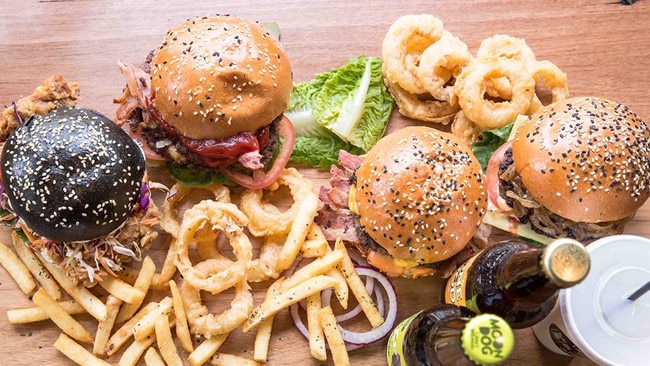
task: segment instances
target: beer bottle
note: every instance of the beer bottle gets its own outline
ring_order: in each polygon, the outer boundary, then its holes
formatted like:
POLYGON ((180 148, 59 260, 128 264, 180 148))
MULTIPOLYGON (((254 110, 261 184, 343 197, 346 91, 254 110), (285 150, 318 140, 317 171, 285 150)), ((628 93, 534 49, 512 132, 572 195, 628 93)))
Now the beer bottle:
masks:
POLYGON ((507 359, 511 353, 514 346, 514 334, 507 322, 497 316, 490 314, 477 315, 469 309, 448 304, 439 304, 427 310, 421 311, 403 321, 394 329, 389 338, 387 348, 387 360, 389 366, 442 365, 468 366, 479 365, 498 365, 507 359))
POLYGON ((490 313, 498 315, 507 321, 515 329, 528 327, 540 321, 553 309, 559 290, 578 284, 586 277, 590 267, 590 257, 583 245, 575 240, 564 238, 554 241, 544 248, 538 248, 524 242, 515 240, 501 242, 489 247, 475 255, 459 267, 448 280, 445 290, 445 302, 467 307, 477 313, 490 313))

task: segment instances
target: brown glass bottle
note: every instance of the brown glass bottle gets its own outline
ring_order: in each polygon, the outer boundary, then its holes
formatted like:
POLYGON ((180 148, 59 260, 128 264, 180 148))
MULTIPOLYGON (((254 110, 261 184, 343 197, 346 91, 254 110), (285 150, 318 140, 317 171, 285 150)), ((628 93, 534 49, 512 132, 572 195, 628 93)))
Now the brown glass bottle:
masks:
POLYGON ((448 281, 445 290, 445 302, 467 307, 477 313, 490 313, 498 315, 508 321, 512 327, 516 329, 528 327, 542 320, 553 308, 560 289, 570 287, 579 283, 586 277, 590 267, 590 258, 583 245, 573 239, 558 239, 544 248, 538 248, 521 241, 513 240, 498 243, 477 254, 458 268, 448 281))
POLYGON ((492 365, 499 365, 508 358, 514 346, 514 333, 506 321, 492 314, 484 314, 478 315, 466 308, 448 304, 439 304, 415 314, 401 322, 393 331, 388 339, 387 350, 387 362, 389 366, 446 366, 450 365, 459 366, 492 365))

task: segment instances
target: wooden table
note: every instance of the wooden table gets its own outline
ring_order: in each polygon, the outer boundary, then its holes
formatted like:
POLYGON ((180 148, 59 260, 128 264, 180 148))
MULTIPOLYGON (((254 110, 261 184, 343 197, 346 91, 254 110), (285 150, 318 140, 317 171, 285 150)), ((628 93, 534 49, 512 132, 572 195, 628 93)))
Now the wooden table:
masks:
MULTIPOLYGON (((568 74, 571 94, 601 96, 627 104, 643 118, 650 120, 650 94, 647 89, 650 76, 650 2, 642 0, 631 6, 621 5, 612 0, 540 1, 513 0, 507 1, 351 1, 335 0, 275 1, 167 2, 147 0, 102 2, 86 0, 67 0, 17 1, 1 0, 0 5, 0 104, 7 104, 22 95, 29 94, 37 84, 51 75, 60 74, 81 84, 82 98, 78 106, 94 108, 112 117, 116 109, 111 100, 120 94, 125 83, 116 66, 118 59, 138 64, 159 41, 167 28, 189 17, 214 13, 229 13, 263 21, 275 21, 281 26, 283 43, 291 60, 296 81, 307 81, 315 74, 336 67, 361 54, 380 55, 382 40, 390 24, 402 14, 431 13, 443 20, 447 29, 462 39, 474 53, 481 40, 500 32, 525 38, 539 59, 551 60, 568 74)), ((60 331, 48 322, 25 326, 8 325, 5 313, 8 309, 30 305, 30 301, 20 292, 3 268, 0 274, 0 361, 2 365, 68 364, 64 357, 50 346, 60 331)), ((306 342, 296 330, 287 315, 278 318, 273 336, 269 364, 276 365, 319 364, 310 357, 306 342)), ((439 279, 429 278, 415 281, 395 280, 399 295, 399 320, 438 301, 441 283, 439 279)), ((590 365, 589 361, 572 359, 551 353, 538 344, 531 330, 517 331, 516 350, 508 365, 590 365)), ((351 356, 353 364, 385 365, 385 341, 353 352, 351 356)), ((645 205, 626 229, 627 233, 650 236, 650 206, 645 205)), ((249 337, 236 333, 224 347, 226 351, 250 356, 252 344, 249 337)), ((319 185, 327 179, 327 171, 304 169, 304 173, 319 185)), ((389 129, 413 123, 395 114, 389 129)), ((0 239, 8 244, 8 232, 3 230, 0 239)), ((81 317, 94 332, 94 321, 81 317)))

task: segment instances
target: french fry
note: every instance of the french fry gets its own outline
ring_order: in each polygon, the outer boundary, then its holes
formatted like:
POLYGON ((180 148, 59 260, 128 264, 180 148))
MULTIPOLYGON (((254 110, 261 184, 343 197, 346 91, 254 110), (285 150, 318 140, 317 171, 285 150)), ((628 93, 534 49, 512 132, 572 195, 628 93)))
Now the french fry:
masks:
POLYGON ((300 251, 300 255, 307 258, 318 257, 324 256, 329 250, 329 245, 319 225, 312 223, 307 233, 306 238, 300 251))
POLYGON ((77 343, 72 339, 63 333, 62 332, 55 342, 53 346, 71 360, 82 366, 110 366, 109 363, 93 355, 82 346, 77 343))
MULTIPOLYGON (((272 316, 263 320, 258 327, 255 338, 254 347, 253 358, 255 361, 266 362, 267 359, 274 319, 276 317, 272 316)), ((279 291, 284 279, 280 278, 272 283, 269 287, 265 295, 265 301, 276 295, 279 291)))
POLYGON ((216 335, 211 338, 205 340, 190 353, 188 360, 191 366, 199 366, 204 364, 209 361, 212 356, 217 352, 222 345, 227 339, 230 333, 226 333, 224 334, 216 335))
POLYGON ((298 254, 306 237, 308 231, 316 215, 319 204, 319 200, 317 195, 314 193, 306 195, 300 204, 297 215, 292 223, 287 239, 278 258, 277 266, 278 270, 284 270, 290 268, 298 254))
POLYGON ((323 331, 319 317, 319 313, 321 308, 321 297, 319 293, 307 297, 306 302, 306 307, 308 331, 308 338, 311 355, 318 360, 323 361, 327 361, 326 346, 323 331))
POLYGON ((334 314, 333 313, 331 307, 327 306, 319 310, 319 319, 323 328, 324 333, 331 352, 334 365, 350 365, 349 357, 342 334, 340 330, 334 314))
POLYGON ((87 343, 92 343, 93 339, 92 335, 77 321, 70 315, 41 287, 34 294, 32 299, 35 304, 40 307, 57 326, 65 333, 69 336, 80 342, 87 343))
POLYGON ((58 301, 62 298, 62 293, 60 287, 38 258, 38 257, 18 235, 15 231, 12 234, 12 242, 17 254, 36 280, 48 293, 52 298, 58 301))
POLYGON ((134 338, 137 340, 144 341, 154 332, 155 324, 156 319, 161 316, 166 316, 172 313, 172 298, 168 296, 160 301, 155 308, 143 317, 138 323, 134 325, 132 329, 134 338))
POLYGON ((169 317, 166 315, 161 315, 156 320, 154 326, 155 334, 159 350, 166 364, 170 366, 182 366, 183 364, 175 345, 170 328, 169 317))
POLYGON ((26 295, 30 295, 36 288, 36 283, 28 268, 12 250, 4 244, 0 242, 0 263, 14 280, 18 286, 26 295))
POLYGON ((126 348, 124 352, 121 356, 118 363, 119 366, 136 366, 143 355, 148 348, 153 344, 156 339, 152 332, 149 336, 142 340, 135 340, 126 348))
POLYGON ((80 305, 92 316, 96 319, 100 321, 104 320, 107 316, 106 307, 104 303, 87 289, 81 285, 77 285, 73 280, 69 278, 62 268, 56 265, 41 259, 41 261, 46 268, 56 280, 63 289, 80 305))
POLYGON ((191 334, 190 333, 183 301, 178 287, 174 281, 170 279, 169 285, 172 296, 173 307, 176 318, 176 334, 183 349, 190 353, 194 350, 191 334))
POLYGON ((129 304, 137 304, 142 302, 146 293, 130 285, 124 281, 119 278, 111 276, 108 276, 97 282, 99 285, 112 295, 129 304))
POLYGON ((158 306, 158 302, 149 302, 127 322, 123 323, 121 327, 110 337, 106 346, 106 354, 110 356, 120 350, 123 345, 133 336, 133 329, 137 323, 143 319, 148 314, 154 310, 158 306))
POLYGON ((145 353, 144 357, 145 363, 148 366, 166 366, 165 362, 164 361, 160 355, 156 350, 154 347, 149 347, 145 353))
POLYGON ((349 287, 344 276, 336 267, 327 272, 327 275, 335 279, 337 283, 333 288, 335 294, 341 306, 346 310, 348 306, 349 292, 349 287))
POLYGON ((343 258, 343 253, 338 250, 328 252, 325 256, 313 260, 313 261, 296 271, 282 283, 281 291, 285 291, 311 278, 325 274, 337 265, 343 258))
MULTIPOLYGON (((35 307, 7 310, 7 317, 10 324, 19 324, 30 323, 49 319, 47 314, 41 307, 35 307)), ((61 308, 70 315, 85 313, 85 309, 73 300, 66 301, 63 301, 58 303, 61 308)))
POLYGON ((262 302, 252 313, 243 325, 243 331, 248 332, 266 318, 273 316, 282 310, 306 298, 327 288, 333 287, 337 281, 326 275, 319 275, 274 296, 269 299, 262 302))
POLYGON ((98 325, 93 344, 93 354, 102 356, 106 354, 106 346, 110 338, 111 332, 116 320, 119 311, 123 301, 111 295, 109 295, 106 301, 107 316, 104 320, 99 322, 98 325))
MULTIPOLYGON (((148 292, 156 270, 154 261, 148 256, 143 259, 140 271, 133 285, 134 288, 140 291, 144 294, 148 292)), ((139 301, 132 303, 126 303, 122 305, 117 316, 116 321, 118 323, 124 322, 132 317, 137 312, 144 299, 144 295, 139 301)))
POLYGON ((151 285, 153 289, 158 290, 168 290, 168 283, 173 277, 177 270, 175 263, 175 258, 173 249, 175 238, 172 238, 170 243, 168 252, 162 267, 160 273, 155 275, 151 285))
POLYGON ((350 290, 354 295, 373 328, 381 325, 385 320, 375 305, 363 282, 357 273, 353 263, 349 256, 342 241, 339 238, 335 243, 335 250, 343 251, 345 255, 337 267, 344 277, 349 286, 350 290))
POLYGON ((217 353, 210 358, 210 364, 216 366, 260 366, 260 363, 254 360, 231 354, 223 353, 217 353))

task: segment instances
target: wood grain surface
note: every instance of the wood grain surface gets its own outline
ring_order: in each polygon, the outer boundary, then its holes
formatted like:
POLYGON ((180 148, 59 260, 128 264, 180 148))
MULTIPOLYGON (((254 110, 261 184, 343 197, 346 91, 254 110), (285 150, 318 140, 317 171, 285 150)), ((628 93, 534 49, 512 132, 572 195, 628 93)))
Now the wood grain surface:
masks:
MULTIPOLYGON (((82 98, 78 106, 93 108, 113 118, 115 111, 114 98, 119 96, 125 83, 116 66, 118 59, 138 64, 160 41, 167 28, 187 18, 214 13, 230 13, 262 21, 277 21, 282 31, 281 40, 290 58, 296 82, 307 81, 315 74, 342 65, 349 59, 362 54, 380 56, 382 39, 391 23, 403 14, 429 13, 441 18, 447 29, 466 42, 473 54, 482 39, 501 33, 525 38, 539 59, 551 60, 567 73, 572 96, 590 95, 604 97, 627 104, 644 119, 650 120, 650 94, 648 90, 650 71, 650 0, 641 0, 629 7, 612 0, 540 1, 521 0, 499 1, 476 0, 458 1, 281 0, 275 1, 177 1, 131 0, 109 1, 75 0, 0 0, 0 105, 6 105, 23 95, 29 94, 43 80, 57 73, 80 83, 82 98)), ((60 331, 50 322, 21 326, 8 324, 6 310, 30 305, 30 300, 21 293, 4 269, 0 271, 0 365, 73 364, 51 346, 60 331)), ((272 339, 269 365, 314 365, 321 364, 310 357, 307 343, 294 327, 289 316, 285 312, 278 317, 272 339)), ((434 277, 420 280, 393 280, 399 296, 399 320, 439 301, 442 281, 434 277)), ((536 340, 531 330, 517 330, 516 349, 508 365, 592 365, 590 361, 560 356, 546 350, 536 340)), ((350 353, 353 364, 381 365, 385 363, 385 341, 350 353)), ((237 330, 224 346, 224 351, 246 356, 252 355, 252 336, 237 330)), ((646 204, 626 229, 627 233, 650 236, 650 206, 646 204)), ((301 169, 319 187, 327 178, 327 170, 301 169)), ((416 123, 394 114, 389 130, 416 123)), ((82 321, 93 333, 96 326, 92 319, 81 316, 82 321)), ((0 229, 0 241, 9 244, 8 230, 0 229)), ((230 299, 213 305, 215 311, 221 311, 230 299)), ((256 300, 260 300, 263 289, 257 288, 256 300)))

